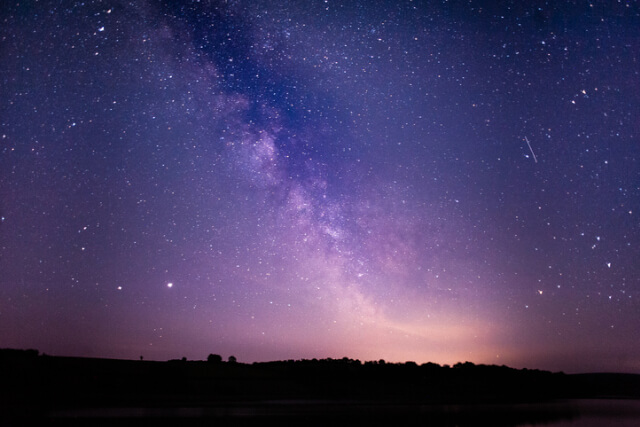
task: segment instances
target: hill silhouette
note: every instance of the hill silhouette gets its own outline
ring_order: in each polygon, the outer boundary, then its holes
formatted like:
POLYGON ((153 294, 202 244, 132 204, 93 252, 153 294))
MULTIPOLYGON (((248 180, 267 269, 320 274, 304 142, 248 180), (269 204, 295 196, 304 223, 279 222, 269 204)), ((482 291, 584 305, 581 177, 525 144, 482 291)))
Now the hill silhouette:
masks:
POLYGON ((605 397, 640 398, 640 376, 628 374, 587 374, 577 375, 491 365, 476 365, 470 362, 459 363, 450 367, 429 363, 419 365, 413 362, 387 363, 382 360, 365 362, 348 358, 276 361, 247 364, 239 363, 232 355, 226 363, 219 355, 209 355, 206 361, 171 360, 167 362, 64 357, 40 355, 36 350, 6 350, 0 350, 0 370, 2 377, 2 403, 0 408, 7 417, 32 416, 47 417, 53 414, 78 414, 85 410, 116 408, 126 414, 125 408, 177 408, 204 411, 210 417, 231 416, 244 408, 254 415, 279 413, 276 407, 289 417, 292 403, 296 404, 296 413, 313 414, 313 419, 318 419, 316 412, 338 412, 343 420, 354 414, 357 407, 386 408, 382 413, 389 415, 393 408, 404 408, 401 413, 407 415, 421 408, 440 408, 444 405, 465 405, 469 408, 547 402, 557 399, 605 397))

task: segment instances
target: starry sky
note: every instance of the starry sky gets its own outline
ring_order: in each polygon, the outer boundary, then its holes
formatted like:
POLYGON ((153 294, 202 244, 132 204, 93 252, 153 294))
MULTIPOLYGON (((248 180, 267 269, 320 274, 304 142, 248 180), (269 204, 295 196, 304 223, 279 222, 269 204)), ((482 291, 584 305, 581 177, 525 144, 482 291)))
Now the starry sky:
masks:
POLYGON ((3 1, 0 16, 0 347, 31 348, 55 355, 165 360, 173 358, 204 359, 213 352, 242 362, 325 357, 452 364, 462 361, 575 372, 640 372, 640 1, 343 1, 331 0, 125 1, 3 1))

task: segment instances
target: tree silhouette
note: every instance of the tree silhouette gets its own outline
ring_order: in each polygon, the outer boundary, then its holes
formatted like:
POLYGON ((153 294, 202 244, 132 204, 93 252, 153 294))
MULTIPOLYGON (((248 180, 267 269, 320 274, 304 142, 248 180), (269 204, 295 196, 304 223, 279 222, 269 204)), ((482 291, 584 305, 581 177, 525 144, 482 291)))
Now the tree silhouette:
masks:
POLYGON ((237 360, 235 356, 231 355, 230 357, 229 355, 228 362, 231 363, 237 363, 237 360))
POLYGON ((209 355, 207 358, 207 362, 212 363, 220 363, 222 362, 222 358, 220 355, 216 354, 209 354, 209 355))

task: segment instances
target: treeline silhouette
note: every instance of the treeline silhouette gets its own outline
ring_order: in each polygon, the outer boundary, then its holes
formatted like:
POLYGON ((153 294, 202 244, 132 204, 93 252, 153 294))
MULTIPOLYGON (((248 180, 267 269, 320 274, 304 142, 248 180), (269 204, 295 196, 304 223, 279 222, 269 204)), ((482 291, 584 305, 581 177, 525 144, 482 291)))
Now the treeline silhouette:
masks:
POLYGON ((419 365, 414 362, 388 363, 383 360, 362 362, 348 358, 274 361, 248 364, 241 363, 232 355, 225 362, 220 355, 212 354, 203 361, 190 361, 185 358, 165 362, 149 361, 63 357, 40 355, 37 350, 20 350, 0 349, 0 374, 2 378, 2 407, 7 411, 31 413, 63 407, 130 406, 169 405, 178 406, 204 406, 228 402, 286 401, 295 400, 347 402, 379 402, 387 404, 493 403, 536 402, 559 398, 610 397, 640 397, 640 375, 606 374, 569 375, 532 369, 516 369, 505 366, 479 365, 470 362, 458 363, 452 366, 427 363, 419 365))

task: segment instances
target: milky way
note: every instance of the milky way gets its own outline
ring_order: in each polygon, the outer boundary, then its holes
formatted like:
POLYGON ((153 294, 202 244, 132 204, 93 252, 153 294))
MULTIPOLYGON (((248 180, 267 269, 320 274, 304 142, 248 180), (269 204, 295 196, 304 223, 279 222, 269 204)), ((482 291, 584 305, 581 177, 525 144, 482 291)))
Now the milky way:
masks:
POLYGON ((640 372, 640 57, 640 4, 633 0, 608 6, 573 1, 551 7, 542 2, 443 1, 309 2, 264 1, 148 2, 113 1, 8 3, 1 8, 0 93, 0 347, 35 348, 48 354, 165 360, 175 358, 203 359, 212 352, 241 361, 332 357, 448 364, 464 361, 556 370, 640 372))

